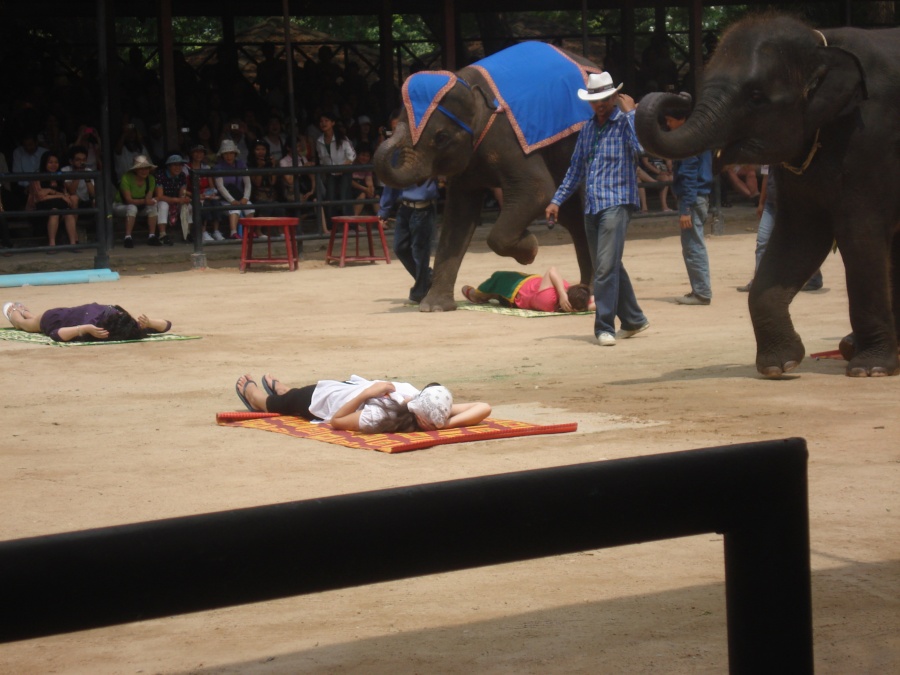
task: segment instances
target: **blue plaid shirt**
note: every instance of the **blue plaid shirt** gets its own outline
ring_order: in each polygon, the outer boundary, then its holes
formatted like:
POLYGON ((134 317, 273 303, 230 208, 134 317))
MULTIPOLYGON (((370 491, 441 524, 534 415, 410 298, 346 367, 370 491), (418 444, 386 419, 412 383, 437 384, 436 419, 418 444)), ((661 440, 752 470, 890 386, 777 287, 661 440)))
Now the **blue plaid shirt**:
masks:
POLYGON ((581 183, 585 181, 585 213, 596 214, 609 207, 624 205, 640 206, 637 179, 637 164, 639 155, 643 152, 636 135, 634 123, 634 111, 623 113, 619 108, 615 108, 606 123, 601 127, 594 116, 582 127, 567 173, 551 201, 560 206, 575 192, 581 183))

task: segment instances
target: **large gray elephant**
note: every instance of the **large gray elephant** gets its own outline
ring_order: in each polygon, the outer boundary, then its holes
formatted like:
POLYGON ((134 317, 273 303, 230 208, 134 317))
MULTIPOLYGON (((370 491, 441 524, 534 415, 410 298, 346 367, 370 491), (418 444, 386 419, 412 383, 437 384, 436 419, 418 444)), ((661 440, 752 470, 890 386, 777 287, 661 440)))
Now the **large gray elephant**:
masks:
MULTIPOLYGON (((586 73, 601 71, 589 61, 542 43, 522 43, 454 73, 439 71, 416 73, 404 85, 404 111, 392 136, 378 147, 374 159, 376 174, 386 185, 402 188, 439 175, 448 177, 442 228, 436 254, 431 289, 418 308, 425 312, 455 310, 454 289, 458 271, 480 217, 486 188, 502 188, 503 206, 486 242, 499 255, 511 257, 523 265, 533 262, 538 252, 537 238, 526 229, 533 220, 540 218, 567 170, 580 127, 592 114, 590 107, 576 99, 576 88, 585 86, 586 73), (539 121, 558 111, 564 113, 556 127, 535 137, 531 132, 539 121), (515 102, 526 94, 530 100, 515 102)), ((582 283, 591 283, 593 272, 584 230, 580 199, 570 199, 560 210, 558 221, 572 235, 582 283)))
POLYGON ((777 378, 799 365, 805 349, 792 323, 788 308, 796 293, 822 263, 836 241, 845 265, 854 349, 846 369, 849 376, 885 376, 899 373, 897 334, 900 327, 900 68, 900 31, 844 28, 818 31, 793 18, 772 15, 744 19, 726 31, 706 71, 694 109, 686 124, 674 132, 663 131, 658 120, 668 107, 679 107, 680 96, 650 94, 641 102, 635 119, 639 138, 647 151, 677 160, 713 148, 719 166, 731 164, 770 164, 776 175, 778 198, 774 230, 750 290, 749 307, 757 342, 756 368, 766 377, 777 378))

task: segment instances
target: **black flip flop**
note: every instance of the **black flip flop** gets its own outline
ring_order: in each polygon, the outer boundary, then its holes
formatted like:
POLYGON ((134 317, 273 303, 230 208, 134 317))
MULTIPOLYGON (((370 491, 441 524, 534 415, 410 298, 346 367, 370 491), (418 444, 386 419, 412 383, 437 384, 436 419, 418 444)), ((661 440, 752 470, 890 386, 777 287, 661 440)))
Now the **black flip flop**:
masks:
MULTIPOLYGON (((251 405, 247 399, 238 382, 236 382, 235 388, 237 395, 241 401, 246 407, 249 411, 254 412, 258 412, 251 405)), ((249 378, 244 386, 244 391, 248 384, 252 383, 257 386, 258 386, 256 382, 249 378)))
MULTIPOLYGON (((262 386, 268 395, 276 395, 276 393, 273 386, 270 385, 265 376, 261 378, 262 380, 262 386)), ((273 378, 272 380, 273 384, 278 381, 273 378)))

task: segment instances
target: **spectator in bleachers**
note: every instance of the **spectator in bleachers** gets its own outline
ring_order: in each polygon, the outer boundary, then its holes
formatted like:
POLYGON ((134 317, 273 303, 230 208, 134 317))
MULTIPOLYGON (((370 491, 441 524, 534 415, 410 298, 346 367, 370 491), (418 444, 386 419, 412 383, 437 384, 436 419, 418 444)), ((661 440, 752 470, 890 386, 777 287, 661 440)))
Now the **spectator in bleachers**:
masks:
MULTIPOLYGON (((48 150, 38 145, 35 134, 27 132, 20 137, 20 143, 14 150, 12 158, 12 173, 31 173, 39 171, 42 156, 48 150)), ((28 197, 27 192, 31 184, 30 180, 22 180, 12 185, 12 202, 6 206, 8 210, 21 210, 26 204, 28 197)))
MULTIPOLYGON (((351 190, 353 197, 358 200, 375 199, 375 188, 373 172, 371 169, 353 171, 351 178, 351 190)), ((370 165, 372 158, 372 151, 370 145, 360 145, 357 149, 357 156, 353 163, 359 165, 370 165)), ((353 215, 361 215, 364 209, 368 209, 372 214, 376 211, 371 205, 361 204, 353 204, 353 215)))
MULTIPOLYGON (((202 238, 204 242, 225 240, 220 231, 219 226, 221 219, 220 212, 203 212, 204 224, 202 238), (210 224, 214 228, 210 234, 209 230, 210 224)), ((202 175, 198 180, 201 206, 216 206, 221 205, 218 192, 211 177, 202 175)), ((189 177, 192 170, 210 168, 210 164, 207 159, 209 149, 201 143, 196 143, 190 148, 189 159, 189 164, 184 168, 189 177)), ((192 183, 188 180, 188 190, 190 191, 192 183)))
MULTIPOLYGON (((229 140, 233 141, 240 154, 247 156, 249 149, 247 145, 248 141, 247 136, 247 124, 241 117, 233 117, 225 127, 220 141, 229 140)), ((209 148, 213 147, 210 144, 209 148)))
MULTIPOLYGON (((68 193, 64 181, 60 178, 45 178, 45 179, 31 181, 31 193, 29 200, 36 211, 50 211, 47 222, 48 241, 51 247, 56 246, 56 238, 59 226, 59 215, 57 211, 77 208, 77 197, 68 193)), ((59 157, 52 151, 48 150, 43 153, 39 161, 38 172, 58 173, 61 165, 59 157)), ((70 244, 77 244, 76 221, 76 214, 66 214, 64 217, 66 230, 70 244)))
POLYGON ((53 113, 46 115, 43 129, 38 136, 38 141, 40 145, 52 151, 59 157, 65 157, 68 146, 65 133, 60 127, 59 120, 53 113))
POLYGON ((359 145, 366 144, 373 149, 377 146, 377 136, 370 117, 366 115, 360 115, 357 121, 358 126, 358 130, 357 150, 359 145))
POLYGON ((734 165, 726 168, 723 172, 727 178, 729 186, 745 198, 754 202, 758 201, 760 193, 756 171, 757 171, 757 165, 734 165))
MULTIPOLYGON (((643 155, 637 170, 639 182, 645 183, 671 181, 673 178, 671 160, 643 155)), ((658 188, 662 212, 670 212, 674 210, 668 207, 667 200, 669 189, 668 184, 658 188)), ((648 208, 645 187, 639 187, 639 192, 641 204, 641 213, 648 213, 648 208)))
POLYGON ((157 202, 155 196, 155 178, 150 173, 157 168, 146 155, 137 155, 130 169, 125 172, 120 181, 113 205, 113 215, 126 218, 125 227, 124 248, 134 248, 134 243, 132 235, 137 216, 142 215, 147 217, 149 235, 148 245, 159 247, 160 243, 156 235, 157 217, 157 202))
MULTIPOLYGON (((250 198, 252 186, 249 176, 232 175, 215 177, 215 184, 221 198, 225 203, 237 207, 228 211, 229 239, 240 239, 238 232, 239 219, 243 216, 253 216, 254 210, 242 208, 251 203, 250 198)), ((218 170, 242 170, 247 168, 246 163, 238 159, 239 151, 235 143, 230 140, 223 140, 220 146, 218 154, 218 161, 214 168, 218 170)))
POLYGON ((183 170, 186 162, 179 154, 171 154, 165 161, 165 166, 158 168, 155 174, 156 187, 155 191, 160 235, 159 240, 162 244, 171 246, 175 243, 166 233, 167 228, 181 226, 185 239, 187 239, 187 223, 191 219, 181 212, 185 206, 189 209, 190 201, 188 196, 187 177, 183 170))
MULTIPOLYGON (((356 153, 349 141, 337 126, 335 117, 327 112, 323 112, 319 119, 319 126, 322 133, 317 140, 316 145, 318 164, 322 166, 336 166, 352 164, 356 157, 356 153)), ((349 172, 336 172, 332 173, 320 174, 320 180, 318 184, 318 195, 319 201, 332 200, 350 200, 350 188, 351 176, 349 172)), ((333 215, 340 213, 346 215, 348 210, 345 205, 338 207, 325 207, 323 214, 323 229, 330 232, 330 220, 333 215)))
POLYGON ((134 164, 136 157, 141 156, 147 157, 151 154, 143 142, 141 135, 133 120, 126 119, 114 149, 114 157, 116 176, 121 180, 134 164))
MULTIPOLYGON (((255 205, 276 203, 278 201, 276 176, 272 174, 250 176, 251 186, 251 201, 255 205)), ((267 168, 276 166, 274 160, 270 153, 268 144, 261 140, 257 140, 252 145, 250 154, 248 158, 248 168, 267 168)), ((282 216, 284 212, 280 209, 265 209, 261 211, 261 216, 282 216)))
POLYGON ((285 137, 283 131, 281 118, 272 114, 267 121, 266 133, 261 139, 267 146, 269 154, 274 161, 277 162, 288 152, 285 146, 285 137))
MULTIPOLYGON (((316 175, 309 174, 283 174, 279 177, 281 182, 281 198, 285 201, 295 201, 306 202, 314 196, 316 191, 316 175), (295 177, 298 183, 297 195, 295 191, 295 177)), ((297 139, 297 144, 295 149, 296 165, 294 163, 294 156, 289 154, 282 158, 279 164, 281 167, 306 166, 311 165, 309 144, 305 135, 300 135, 297 139)))
MULTIPOLYGON (((89 208, 95 206, 95 185, 93 180, 89 179, 75 179, 65 181, 67 193, 77 196, 78 199, 77 208, 89 208)), ((87 149, 83 146, 74 145, 69 148, 69 165, 62 168, 62 172, 80 172, 89 170, 87 166, 87 149)))
POLYGON ((146 141, 146 145, 149 152, 148 154, 154 162, 162 162, 166 156, 166 141, 163 132, 162 124, 158 122, 154 122, 149 128, 146 141))
POLYGON ((79 125, 74 145, 84 147, 87 151, 86 167, 90 170, 97 170, 101 165, 101 147, 100 138, 95 128, 87 125, 79 125))

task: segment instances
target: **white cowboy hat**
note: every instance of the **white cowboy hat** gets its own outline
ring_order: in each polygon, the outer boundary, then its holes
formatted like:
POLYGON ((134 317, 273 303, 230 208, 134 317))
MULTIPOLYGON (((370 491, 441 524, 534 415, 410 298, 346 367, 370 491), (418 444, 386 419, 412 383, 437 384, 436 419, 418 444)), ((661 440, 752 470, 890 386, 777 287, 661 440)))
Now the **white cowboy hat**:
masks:
POLYGON ((615 87, 611 75, 607 72, 601 73, 591 73, 589 76, 586 89, 578 89, 578 96, 581 100, 590 101, 603 100, 615 94, 622 88, 622 83, 615 87))

